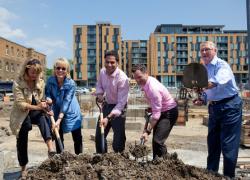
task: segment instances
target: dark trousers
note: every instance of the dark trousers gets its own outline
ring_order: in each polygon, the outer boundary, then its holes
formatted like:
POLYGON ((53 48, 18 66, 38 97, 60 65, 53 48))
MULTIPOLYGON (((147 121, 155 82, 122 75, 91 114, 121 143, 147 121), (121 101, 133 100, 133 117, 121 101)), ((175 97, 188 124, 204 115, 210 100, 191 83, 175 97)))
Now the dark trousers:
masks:
MULTIPOLYGON (((125 147, 126 138, 125 131, 126 111, 124 110, 120 116, 114 118, 112 121, 108 122, 108 123, 104 130, 105 144, 105 152, 107 152, 107 136, 110 130, 111 127, 112 129, 114 134, 113 135, 113 141, 112 145, 114 152, 120 152, 124 151, 125 147)), ((101 142, 101 129, 99 125, 99 120, 96 127, 95 143, 96 147, 96 153, 102 153, 101 142)), ((103 117, 106 117, 112 110, 115 106, 115 104, 105 104, 103 108, 103 117)))
MULTIPOLYGON (((77 153, 77 155, 83 152, 82 138, 81 127, 71 132, 74 144, 74 149, 76 155, 77 153)), ((60 138, 63 146, 64 148, 64 134, 61 127, 59 130, 60 138)), ((56 147, 57 153, 61 154, 59 153, 61 153, 57 140, 56 141, 56 147)))
POLYGON ((168 137, 172 128, 174 125, 178 117, 178 108, 176 107, 172 109, 165 112, 162 112, 160 118, 157 123, 153 130, 153 137, 152 141, 153 153, 153 159, 157 157, 155 156, 161 157, 167 153, 167 148, 165 144, 164 144, 168 137))
POLYGON ((17 147, 17 155, 20 167, 21 166, 25 166, 28 162, 28 154, 27 150, 28 146, 28 134, 29 132, 32 128, 32 124, 36 124, 39 128, 42 136, 45 142, 50 139, 52 138, 51 133, 50 127, 48 121, 48 120, 45 116, 42 111, 30 111, 30 112, 26 118, 23 122, 20 130, 18 135, 16 147, 17 147))
POLYGON ((240 142, 240 138, 242 119, 242 103, 241 98, 237 96, 229 101, 225 103, 217 104, 213 105, 209 105, 209 114, 208 133, 207 142, 208 146, 207 169, 214 171, 218 173, 221 150, 223 155, 224 159, 223 165, 224 163, 223 175, 230 177, 235 177, 235 169, 237 161, 239 146, 240 142))

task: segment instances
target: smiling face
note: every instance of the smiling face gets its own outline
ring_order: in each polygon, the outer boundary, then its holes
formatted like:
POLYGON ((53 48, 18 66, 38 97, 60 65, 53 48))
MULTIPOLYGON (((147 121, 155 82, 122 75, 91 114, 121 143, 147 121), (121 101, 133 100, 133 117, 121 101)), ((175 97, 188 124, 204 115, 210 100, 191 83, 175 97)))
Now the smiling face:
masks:
POLYGON ((105 60, 105 64, 106 72, 109 76, 110 75, 115 71, 118 66, 118 62, 116 61, 116 57, 112 55, 110 55, 106 57, 105 60))
POLYGON ((209 64, 212 61, 214 57, 217 53, 217 49, 213 43, 211 42, 204 42, 206 43, 202 43, 200 47, 200 49, 201 57, 205 64, 209 64))
POLYGON ((65 64, 63 63, 56 63, 54 71, 55 71, 55 74, 58 79, 64 79, 66 77, 67 73, 67 68, 65 64))
POLYGON ((146 84, 148 78, 148 74, 145 72, 146 73, 141 72, 143 71, 137 70, 133 73, 133 77, 136 81, 138 85, 143 86, 146 84))

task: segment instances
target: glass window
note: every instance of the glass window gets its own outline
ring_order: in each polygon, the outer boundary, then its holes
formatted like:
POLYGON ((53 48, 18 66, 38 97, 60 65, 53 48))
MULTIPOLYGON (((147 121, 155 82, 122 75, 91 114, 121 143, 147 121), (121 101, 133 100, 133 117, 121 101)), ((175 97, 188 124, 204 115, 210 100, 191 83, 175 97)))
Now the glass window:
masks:
POLYGON ((175 42, 175 37, 173 36, 171 36, 171 43, 174 42, 175 42))
POLYGON ((157 37, 157 42, 160 43, 160 37, 157 37))
POLYGON ((0 59, 0 71, 2 68, 2 61, 0 59))
POLYGON ((189 36, 188 39, 189 42, 192 42, 193 41, 193 37, 191 36, 189 36))
POLYGON ((14 72, 15 70, 14 65, 15 64, 11 63, 11 72, 14 72))
POLYGON ((159 50, 158 52, 158 57, 162 56, 161 55, 161 52, 159 50))
POLYGON ((167 43, 167 37, 162 37, 162 42, 167 43))
POLYGON ((5 70, 8 71, 9 71, 9 63, 7 61, 5 64, 5 70))
POLYGON ((7 56, 8 54, 9 56, 10 51, 9 53, 9 47, 10 46, 6 45, 6 51, 5 51, 7 56))

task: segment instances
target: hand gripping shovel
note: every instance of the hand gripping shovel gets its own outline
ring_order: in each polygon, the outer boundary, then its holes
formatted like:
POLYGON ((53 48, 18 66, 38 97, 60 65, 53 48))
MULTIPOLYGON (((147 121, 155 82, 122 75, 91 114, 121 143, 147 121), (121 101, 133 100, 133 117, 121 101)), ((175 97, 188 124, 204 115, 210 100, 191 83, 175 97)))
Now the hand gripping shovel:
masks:
POLYGON ((99 102, 97 97, 96 99, 96 103, 98 107, 100 112, 99 119, 98 123, 100 124, 101 132, 101 152, 102 154, 105 153, 105 143, 104 132, 104 128, 103 124, 100 123, 103 118, 103 111, 102 113, 103 107, 103 102, 99 102))

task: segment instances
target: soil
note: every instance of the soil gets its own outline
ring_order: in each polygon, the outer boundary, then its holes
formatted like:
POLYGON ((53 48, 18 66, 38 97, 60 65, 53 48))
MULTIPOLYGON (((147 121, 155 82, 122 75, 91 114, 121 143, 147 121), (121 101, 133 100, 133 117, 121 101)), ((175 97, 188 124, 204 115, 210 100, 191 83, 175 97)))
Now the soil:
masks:
POLYGON ((66 151, 59 155, 56 155, 50 159, 45 160, 40 166, 34 169, 29 170, 28 174, 27 179, 35 180, 42 179, 63 179, 67 180, 80 179, 145 179, 170 179, 179 180, 183 179, 202 180, 216 180, 227 179, 224 177, 207 171, 207 170, 188 165, 186 165, 181 161, 177 158, 177 154, 166 155, 166 156, 162 158, 158 158, 152 161, 137 161, 132 158, 128 152, 122 153, 111 153, 91 155, 86 154, 74 155, 66 151))
POLYGON ((130 144, 129 147, 129 151, 133 157, 137 158, 135 159, 141 158, 148 155, 150 152, 150 150, 146 145, 142 144, 136 144, 135 142, 135 145, 130 144))

